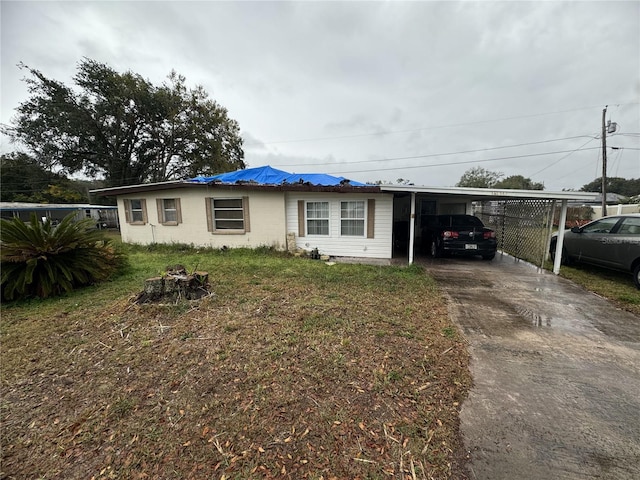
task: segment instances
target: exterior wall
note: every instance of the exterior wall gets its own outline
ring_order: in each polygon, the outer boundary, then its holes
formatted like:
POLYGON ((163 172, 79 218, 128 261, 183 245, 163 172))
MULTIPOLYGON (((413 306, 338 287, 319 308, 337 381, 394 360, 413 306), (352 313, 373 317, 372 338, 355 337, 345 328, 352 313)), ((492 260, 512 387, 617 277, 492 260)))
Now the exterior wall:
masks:
POLYGON ((320 254, 341 257, 392 259, 393 194, 324 193, 286 192, 286 229, 288 233, 295 234, 297 248, 309 251, 317 248, 320 254), (365 235, 361 237, 349 236, 342 236, 340 232, 341 223, 340 212, 340 202, 350 200, 364 200, 366 206, 369 199, 375 199, 374 238, 367 238, 367 215, 365 211, 365 235), (329 224, 329 235, 311 235, 299 236, 298 201, 322 201, 329 202, 330 211, 329 224))
POLYGON ((202 188, 186 188, 118 196, 118 212, 120 217, 121 233, 123 242, 140 244, 163 243, 178 243, 220 248, 224 246, 231 248, 269 246, 284 249, 286 245, 285 210, 284 192, 267 192, 262 191, 217 189, 203 186, 202 188), (250 231, 245 233, 213 233, 208 230, 207 215, 205 198, 240 198, 244 196, 249 197, 249 219, 250 231), (177 225, 162 225, 158 217, 156 202, 157 198, 179 198, 182 222, 177 225), (142 225, 134 225, 126 222, 125 199, 146 199, 147 222, 142 225))

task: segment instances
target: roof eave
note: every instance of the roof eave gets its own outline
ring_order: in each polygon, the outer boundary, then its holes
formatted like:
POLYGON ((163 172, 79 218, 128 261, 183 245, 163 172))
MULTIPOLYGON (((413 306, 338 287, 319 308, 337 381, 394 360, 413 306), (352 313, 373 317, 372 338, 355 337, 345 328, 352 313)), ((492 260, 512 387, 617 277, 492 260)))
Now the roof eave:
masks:
POLYGON ((98 189, 89 191, 102 196, 113 196, 124 195, 182 188, 210 188, 230 190, 236 189, 270 191, 298 191, 356 193, 380 193, 380 187, 372 185, 362 186, 355 186, 347 184, 341 185, 314 185, 306 183, 298 184, 283 184, 279 185, 265 184, 258 184, 250 182, 245 183, 243 182, 232 184, 211 182, 209 183, 201 183, 182 181, 174 181, 149 184, 143 184, 127 186, 98 189))
POLYGON ((588 192, 581 192, 569 191, 555 192, 540 190, 527 190, 505 189, 455 187, 425 187, 405 185, 392 185, 390 186, 381 186, 381 191, 392 192, 421 193, 436 195, 451 195, 469 197, 475 199, 484 199, 488 200, 505 199, 535 199, 558 200, 591 200, 596 199, 598 193, 588 192))
POLYGON ((90 193, 99 195, 100 196, 114 196, 133 193, 137 193, 149 191, 164 190, 193 186, 198 184, 189 183, 182 180, 177 181, 161 182, 145 184, 130 185, 126 186, 112 187, 90 190, 90 193))

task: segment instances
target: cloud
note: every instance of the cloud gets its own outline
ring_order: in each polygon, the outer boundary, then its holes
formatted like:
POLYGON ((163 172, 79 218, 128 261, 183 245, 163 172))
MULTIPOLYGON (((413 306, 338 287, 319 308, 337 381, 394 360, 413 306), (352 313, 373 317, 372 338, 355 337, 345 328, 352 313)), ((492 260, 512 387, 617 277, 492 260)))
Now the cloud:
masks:
MULTIPOLYGON (((172 69, 186 76, 189 85, 201 84, 239 122, 244 136, 248 164, 300 165, 299 171, 355 172, 353 178, 389 180, 406 177, 417 184, 454 185, 467 168, 477 166, 510 174, 533 175, 549 189, 578 188, 599 176, 597 150, 481 162, 476 165, 463 162, 575 149, 599 133, 602 109, 609 104, 609 117, 627 133, 640 133, 640 4, 634 2, 99 2, 2 2, 2 123, 9 122, 12 109, 28 95, 15 64, 22 61, 61 81, 70 81, 82 55, 101 61, 121 71, 130 69, 159 84, 172 69), (387 159, 499 147, 580 135, 586 137, 550 144, 521 146, 503 150, 401 160, 387 159)), ((614 136, 618 146, 626 146, 615 167, 621 175, 640 178, 639 140, 636 136, 614 136)), ((596 138, 587 147, 600 144, 596 138)))

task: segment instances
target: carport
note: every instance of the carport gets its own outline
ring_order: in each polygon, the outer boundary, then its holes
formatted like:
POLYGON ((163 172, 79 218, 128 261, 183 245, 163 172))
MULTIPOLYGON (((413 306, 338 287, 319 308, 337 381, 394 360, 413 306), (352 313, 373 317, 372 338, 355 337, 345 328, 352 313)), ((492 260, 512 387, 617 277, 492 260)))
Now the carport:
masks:
POLYGON ((554 224, 558 225, 559 240, 556 246, 556 253, 553 271, 557 275, 560 270, 561 255, 569 201, 578 202, 596 200, 597 193, 572 191, 554 192, 535 190, 496 189, 453 187, 425 187, 409 185, 380 186, 381 191, 393 193, 394 197, 393 216, 393 239, 394 255, 407 257, 409 264, 413 263, 415 255, 423 250, 421 231, 426 216, 440 214, 467 214, 479 216, 486 225, 496 231, 500 251, 531 262, 541 268, 547 254, 554 224))

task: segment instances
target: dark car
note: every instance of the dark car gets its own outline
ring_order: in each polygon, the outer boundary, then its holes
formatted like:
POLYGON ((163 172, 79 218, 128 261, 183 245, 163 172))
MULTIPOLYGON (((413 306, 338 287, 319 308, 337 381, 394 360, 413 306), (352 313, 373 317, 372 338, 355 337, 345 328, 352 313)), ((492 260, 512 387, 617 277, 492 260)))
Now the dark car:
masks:
MULTIPOLYGON (((640 214, 630 214, 626 215, 609 216, 596 220, 581 227, 575 227, 565 233, 562 254, 562 262, 566 264, 577 262, 591 264, 603 267, 632 273, 636 287, 640 289, 640 214)), ((552 237, 550 253, 554 260, 557 241, 557 234, 552 237)))
POLYGON ((495 257, 497 246, 495 231, 485 227, 480 219, 471 215, 436 215, 426 217, 426 224, 422 229, 423 244, 430 249, 431 255, 435 257, 451 254, 472 256, 477 255, 488 261, 495 257))

